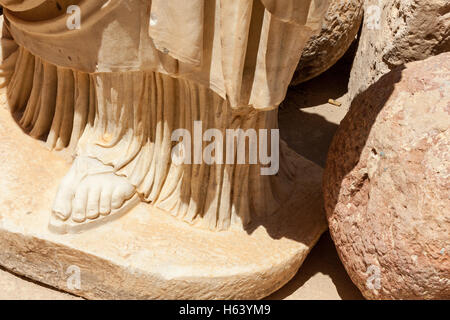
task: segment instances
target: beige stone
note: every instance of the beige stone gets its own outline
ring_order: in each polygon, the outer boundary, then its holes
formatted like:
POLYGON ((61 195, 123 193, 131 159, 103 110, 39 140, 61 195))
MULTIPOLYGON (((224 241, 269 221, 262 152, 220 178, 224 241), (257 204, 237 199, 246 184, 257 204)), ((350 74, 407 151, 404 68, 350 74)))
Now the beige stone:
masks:
POLYGON ((351 99, 361 93, 382 76, 397 67, 409 62, 421 60, 440 53, 450 51, 450 16, 448 0, 366 0, 364 4, 365 12, 364 23, 358 49, 352 70, 349 86, 349 94, 351 99))
MULTIPOLYGON (((325 233, 314 247, 302 265, 295 277, 279 290, 267 298, 271 300, 342 300, 355 299, 359 300, 363 298, 356 286, 352 283, 339 259, 334 245, 328 233, 325 233)), ((82 299, 82 298, 53 289, 36 282, 20 277, 9 272, 0 270, 0 300, 66 300, 82 299)))
POLYGON ((367 299, 450 299, 450 202, 449 198, 450 126, 450 53, 444 53, 390 72, 353 101, 351 109, 341 124, 331 146, 324 175, 324 196, 330 231, 341 259, 353 281, 367 299))
POLYGON ((275 215, 260 221, 256 221, 245 231, 241 230, 214 232, 194 228, 147 204, 141 204, 123 217, 83 233, 62 235, 51 233, 47 227, 52 198, 58 186, 58 182, 68 169, 69 164, 63 154, 55 154, 45 150, 39 142, 23 134, 2 103, 0 126, 0 166, 3 173, 0 183, 0 206, 3 210, 0 215, 0 264, 17 273, 49 285, 87 298, 136 299, 254 299, 263 298, 281 287, 294 276, 309 251, 326 228, 322 207, 320 187, 321 169, 312 163, 297 156, 298 169, 302 174, 297 183, 290 201, 275 215), (81 286, 79 290, 67 286, 72 266, 79 267, 81 272, 81 286))
MULTIPOLYGON (((277 113, 278 104, 283 100, 301 51, 313 30, 319 26, 328 1, 310 7, 309 1, 296 2, 292 0, 236 3, 220 0, 213 2, 193 1, 187 7, 185 1, 119 2, 101 1, 81 3, 74 12, 84 16, 74 28, 68 28, 67 1, 56 12, 43 10, 42 4, 28 0, 29 7, 26 12, 16 9, 16 1, 4 1, 6 22, 2 35, 5 51, 2 68, 10 108, 22 128, 32 137, 46 140, 47 147, 57 150, 67 148, 73 151, 75 160, 58 188, 52 208, 51 229, 64 232, 92 226, 91 220, 98 222, 126 213, 132 205, 142 200, 197 226, 213 230, 242 229, 256 216, 271 215, 287 199, 293 186, 295 165, 284 155, 288 152, 284 144, 279 144, 277 113), (239 139, 251 129, 266 136, 249 136, 249 145, 258 153, 238 154, 241 150, 227 134, 231 128, 239 139), (265 144, 271 155, 268 163, 263 163, 261 147, 265 144), (227 137, 226 143, 218 138, 218 134, 227 137), (174 134, 179 130, 188 131, 179 136, 174 134), (207 145, 206 129, 211 136, 207 145), (209 149, 209 161, 203 159, 209 149), (174 157, 184 158, 179 164, 174 157), (40 20, 31 26, 28 21, 40 20), (79 46, 86 41, 90 46, 79 46)), ((239 144, 245 146, 245 135, 239 144)))
POLYGON ((32 282, 27 279, 22 278, 1 269, 0 270, 0 300, 81 300, 81 298, 40 285, 32 282))
MULTIPOLYGON (((73 267, 85 275, 84 285, 76 293, 86 297, 103 298, 261 298, 277 289, 292 277, 325 227, 319 204, 320 168, 296 155, 279 137, 277 109, 284 97, 302 49, 310 36, 320 25, 328 1, 312 6, 309 1, 275 0, 231 2, 224 0, 83 1, 72 6, 67 0, 47 11, 48 2, 3 0, 5 19, 2 32, 2 84, 6 90, 5 104, 23 131, 33 138, 43 141, 50 151, 40 152, 38 144, 11 146, 12 141, 22 142, 20 135, 4 134, 5 192, 1 198, 7 211, 2 219, 4 252, 0 263, 10 269, 42 282, 64 289, 61 265, 73 267), (63 151, 72 165, 64 166, 55 151, 63 151), (16 213, 29 211, 33 217, 16 213), (46 195, 54 192, 53 202, 46 195), (31 201, 36 205, 24 210, 31 201)), ((3 124, 12 130, 12 121, 6 117, 3 124)))
MULTIPOLYGON (((291 84, 294 85, 307 81, 323 73, 331 67, 344 55, 356 38, 363 16, 363 0, 332 0, 327 11, 319 34, 311 37, 303 51, 302 55, 291 84)), ((316 2, 322 0, 312 0, 316 2)))

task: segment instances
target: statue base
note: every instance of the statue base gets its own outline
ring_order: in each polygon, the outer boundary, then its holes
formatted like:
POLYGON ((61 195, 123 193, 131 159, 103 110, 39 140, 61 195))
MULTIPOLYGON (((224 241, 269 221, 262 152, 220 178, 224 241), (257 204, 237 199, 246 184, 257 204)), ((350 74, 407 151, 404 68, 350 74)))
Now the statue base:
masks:
POLYGON ((308 160, 298 156, 298 179, 289 201, 273 215, 262 221, 253 221, 245 231, 237 230, 213 232, 193 227, 150 205, 142 203, 118 219, 79 234, 60 235, 51 232, 48 228, 52 202, 60 181, 70 166, 66 155, 45 150, 44 144, 24 134, 12 118, 2 93, 0 108, 0 265, 16 273, 59 289, 90 299, 259 299, 265 297, 280 288, 294 276, 309 252, 326 228, 326 223, 323 211, 321 187, 322 169, 308 160))

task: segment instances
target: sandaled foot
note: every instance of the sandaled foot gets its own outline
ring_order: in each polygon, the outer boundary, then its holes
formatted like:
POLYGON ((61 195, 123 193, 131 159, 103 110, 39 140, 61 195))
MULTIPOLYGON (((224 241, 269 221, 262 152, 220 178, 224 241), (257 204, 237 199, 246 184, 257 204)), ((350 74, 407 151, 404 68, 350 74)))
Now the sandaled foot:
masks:
POLYGON ((99 161, 95 159, 84 157, 78 157, 67 174, 63 179, 57 193, 52 210, 52 217, 50 223, 51 229, 58 232, 69 232, 71 228, 79 230, 82 228, 76 226, 104 219, 109 216, 123 213, 129 209, 131 201, 134 205, 139 199, 136 193, 135 187, 129 183, 126 178, 115 174, 113 168, 105 165, 99 161))

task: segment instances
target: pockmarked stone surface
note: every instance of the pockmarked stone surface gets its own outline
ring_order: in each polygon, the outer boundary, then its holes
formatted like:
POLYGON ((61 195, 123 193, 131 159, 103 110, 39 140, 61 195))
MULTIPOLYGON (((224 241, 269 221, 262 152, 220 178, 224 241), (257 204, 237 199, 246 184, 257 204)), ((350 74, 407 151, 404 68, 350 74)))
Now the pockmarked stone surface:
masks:
MULTIPOLYGON (((323 22, 321 30, 319 34, 311 37, 303 51, 301 58, 291 84, 294 85, 307 81, 323 73, 336 63, 345 53, 349 48, 356 36, 360 27, 363 16, 363 0, 331 0, 323 22)), ((321 0, 313 0, 314 3, 321 0)))
POLYGON ((399 68, 384 76, 364 93, 355 99, 348 114, 341 124, 331 146, 324 175, 324 196, 330 231, 341 259, 352 280, 367 299, 450 299, 450 201, 449 197, 450 173, 450 52, 426 60, 407 64, 405 69, 399 68))
POLYGON ((448 0, 366 0, 364 4, 365 18, 358 50, 352 71, 349 86, 349 94, 352 99, 365 90, 382 76, 395 68, 406 63, 425 59, 431 56, 450 51, 450 12, 448 0))
POLYGON ((244 230, 234 230, 215 232, 194 228, 162 211, 143 203, 121 218, 80 234, 59 235, 49 232, 48 226, 53 198, 60 179, 70 167, 65 154, 47 151, 42 143, 24 134, 12 118, 2 95, 0 110, 0 191, 0 264, 16 273, 85 298, 112 299, 257 299, 267 296, 281 287, 294 276, 310 250, 327 227, 322 208, 320 183, 322 171, 318 166, 296 155, 299 180, 289 201, 275 214, 262 220, 256 220, 244 230))

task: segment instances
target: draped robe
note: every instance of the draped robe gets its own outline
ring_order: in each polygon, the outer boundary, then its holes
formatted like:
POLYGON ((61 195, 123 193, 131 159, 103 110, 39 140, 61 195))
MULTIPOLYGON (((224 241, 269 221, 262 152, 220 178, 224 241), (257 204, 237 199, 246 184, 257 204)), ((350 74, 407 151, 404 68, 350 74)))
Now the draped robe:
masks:
MULTIPOLYGON (((23 113, 20 123, 39 139, 44 136, 51 148, 62 148, 73 145, 77 153, 96 158, 116 169, 117 173, 127 177, 146 200, 190 222, 203 221, 209 229, 228 229, 232 224, 242 225, 250 221, 252 212, 274 212, 282 200, 277 190, 279 183, 275 178, 258 177, 258 169, 225 165, 178 167, 170 163, 170 132, 179 127, 191 129, 193 120, 204 120, 206 128, 277 128, 276 109, 284 98, 304 46, 311 35, 319 30, 322 18, 327 8, 327 0, 77 0, 70 1, 18 0, 0 0, 4 10, 6 28, 2 41, 3 75, 8 78, 8 98, 12 111, 23 113), (68 28, 68 21, 74 13, 66 13, 66 6, 74 4, 80 9, 80 29, 68 28)), ((289 164, 281 164, 281 176, 289 176, 289 164)))

